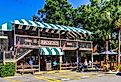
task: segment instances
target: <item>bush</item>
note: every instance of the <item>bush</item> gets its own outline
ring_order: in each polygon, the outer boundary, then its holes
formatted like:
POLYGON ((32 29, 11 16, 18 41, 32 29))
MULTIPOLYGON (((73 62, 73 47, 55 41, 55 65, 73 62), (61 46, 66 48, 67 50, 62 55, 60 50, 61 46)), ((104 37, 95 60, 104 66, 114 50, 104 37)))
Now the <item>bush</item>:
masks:
POLYGON ((4 63, 0 64, 0 77, 1 77, 14 76, 16 71, 15 63, 7 62, 9 63, 3 64, 4 63))
POLYGON ((121 64, 117 66, 116 65, 115 70, 116 70, 121 72, 121 64))

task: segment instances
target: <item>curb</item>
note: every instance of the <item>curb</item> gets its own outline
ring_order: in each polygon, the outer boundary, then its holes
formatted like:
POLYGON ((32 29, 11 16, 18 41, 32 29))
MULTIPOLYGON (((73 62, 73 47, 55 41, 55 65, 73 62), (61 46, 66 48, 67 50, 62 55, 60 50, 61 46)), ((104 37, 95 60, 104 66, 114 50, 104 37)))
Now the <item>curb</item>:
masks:
POLYGON ((59 71, 61 70, 57 70, 55 71, 47 71, 41 72, 37 72, 33 73, 36 75, 41 74, 48 74, 59 73, 68 72, 72 72, 69 70, 63 70, 59 71))

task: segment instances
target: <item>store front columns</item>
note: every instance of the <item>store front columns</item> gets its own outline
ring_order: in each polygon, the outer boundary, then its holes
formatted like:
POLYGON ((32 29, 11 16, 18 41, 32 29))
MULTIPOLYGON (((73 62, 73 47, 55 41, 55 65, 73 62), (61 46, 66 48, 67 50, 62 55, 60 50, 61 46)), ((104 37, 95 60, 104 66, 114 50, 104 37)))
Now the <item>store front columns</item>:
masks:
POLYGON ((91 58, 92 62, 91 60, 92 64, 91 63, 92 67, 93 69, 93 63, 94 61, 93 56, 93 52, 92 50, 91 58))
POLYGON ((60 55, 60 72, 62 68, 61 69, 62 61, 62 55, 60 55))

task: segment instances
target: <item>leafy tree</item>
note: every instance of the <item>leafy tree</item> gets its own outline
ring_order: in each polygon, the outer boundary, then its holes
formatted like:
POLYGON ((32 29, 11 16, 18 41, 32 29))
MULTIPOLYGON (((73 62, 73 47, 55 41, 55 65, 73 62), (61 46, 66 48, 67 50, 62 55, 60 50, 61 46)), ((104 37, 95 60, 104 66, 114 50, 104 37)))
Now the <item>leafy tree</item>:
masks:
MULTIPOLYGON (((49 23, 64 25, 66 25, 78 27, 82 26, 83 28, 92 31, 90 32, 95 32, 95 34, 92 39, 94 41, 100 45, 100 47, 99 45, 100 50, 105 49, 103 48, 104 46, 106 50, 106 46, 108 43, 109 41, 112 45, 111 46, 112 48, 116 48, 117 46, 117 36, 115 36, 113 37, 114 34, 117 33, 117 27, 119 30, 120 26, 118 22, 121 16, 121 0, 90 0, 91 3, 87 5, 82 5, 76 9, 73 8, 69 2, 66 1, 68 0, 46 0, 46 3, 42 9, 38 10, 38 16, 34 15, 33 18, 34 21, 43 21, 49 23), (106 45, 103 43, 107 42, 107 44, 106 45)), ((108 49, 108 46, 107 47, 108 49)))
POLYGON ((77 10, 71 7, 73 6, 68 2, 66 1, 68 0, 46 0, 46 3, 42 9, 38 10, 38 15, 41 17, 39 17, 35 15, 33 16, 33 20, 36 21, 43 21, 47 23, 51 23, 56 24, 65 25, 74 26, 74 23, 77 23, 74 21, 75 15, 76 17, 76 12, 77 10))
POLYGON ((78 9, 78 16, 76 16, 76 18, 80 24, 81 25, 86 29, 91 30, 89 31, 94 31, 96 33, 93 39, 95 41, 99 43, 97 44, 103 44, 105 40, 106 42, 113 39, 112 36, 115 31, 116 27, 115 29, 115 22, 116 22, 119 17, 120 19, 120 11, 121 9, 119 5, 120 4, 120 0, 90 0, 91 4, 85 5, 81 5, 78 9))

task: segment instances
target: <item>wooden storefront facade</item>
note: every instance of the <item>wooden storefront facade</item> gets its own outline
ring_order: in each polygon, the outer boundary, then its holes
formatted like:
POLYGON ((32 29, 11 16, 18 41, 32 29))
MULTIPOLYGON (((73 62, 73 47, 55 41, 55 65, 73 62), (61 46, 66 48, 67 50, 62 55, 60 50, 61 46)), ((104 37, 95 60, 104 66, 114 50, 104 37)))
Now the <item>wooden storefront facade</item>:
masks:
MULTIPOLYGON (((60 62, 61 60, 62 64, 66 63, 66 58, 70 56, 71 54, 74 55, 75 57, 75 61, 79 61, 78 56, 79 56, 79 52, 84 51, 88 51, 92 53, 93 48, 93 44, 92 41, 86 41, 80 40, 81 37, 86 37, 91 36, 87 33, 83 33, 75 32, 73 31, 74 26, 73 28, 69 27, 70 30, 71 28, 71 31, 67 30, 62 30, 58 29, 48 28, 39 27, 39 30, 37 26, 27 25, 22 25, 15 22, 13 23, 11 23, 12 29, 11 31, 4 32, 8 37, 8 43, 11 45, 8 45, 8 49, 4 50, 4 55, 3 60, 4 64, 6 62, 16 62, 16 63, 20 61, 21 60, 27 60, 26 58, 30 56, 32 56, 34 60, 37 60, 39 64, 35 65, 35 69, 38 65, 40 72, 40 58, 42 55, 40 51, 40 48, 60 48, 64 53, 65 54, 61 56, 58 54, 59 57, 61 57, 63 58, 58 61, 60 62), (65 59, 65 55, 67 55, 67 56, 65 59), (75 52, 73 54, 71 52, 75 52), (65 47, 64 48, 64 49, 61 48, 65 47), (67 53, 69 53, 70 51, 70 54, 67 53), (78 38, 79 36, 80 38, 78 38), (34 56, 36 57, 33 57, 34 56)), ((59 28, 63 28, 62 27, 67 29, 69 28, 65 26, 59 27, 61 26, 55 25, 59 28)), ((51 56, 55 56, 57 55, 50 54, 49 57, 51 56)), ((91 58, 91 59, 93 63, 93 58, 91 58)), ((79 30, 81 32, 79 29, 74 29, 75 30, 79 30)), ((47 26, 51 24, 49 24, 44 27, 46 27, 47 26)), ((54 24, 53 27, 55 27, 54 24)), ((61 52, 59 51, 58 51, 59 53, 61 52)), ((87 32, 89 31, 84 31, 87 32)), ((92 55, 91 57, 93 57, 92 55)))

